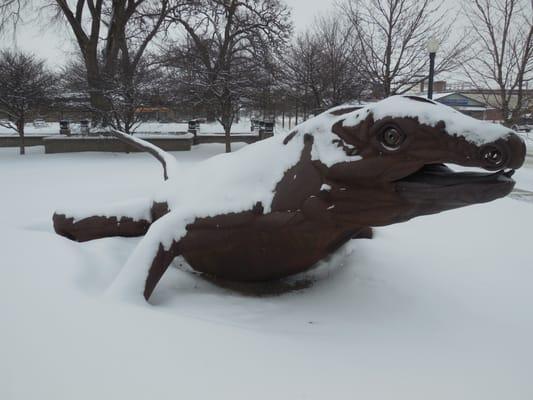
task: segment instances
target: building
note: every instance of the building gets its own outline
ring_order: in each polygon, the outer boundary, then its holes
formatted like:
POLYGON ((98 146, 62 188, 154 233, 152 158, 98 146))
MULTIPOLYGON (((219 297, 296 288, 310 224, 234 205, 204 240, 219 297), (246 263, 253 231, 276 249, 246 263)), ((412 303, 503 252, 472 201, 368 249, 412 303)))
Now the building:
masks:
MULTIPOLYGON (((450 84, 445 81, 436 81, 434 84, 434 94, 433 99, 458 109, 474 117, 497 122, 501 122, 505 119, 501 107, 500 93, 498 89, 492 88, 481 89, 475 85, 467 83, 454 83, 450 84), (484 107, 485 111, 480 110, 475 107, 484 107)), ((521 94, 523 100, 521 114, 533 114, 533 89, 529 89, 527 83, 521 94)), ((516 108, 519 95, 518 90, 509 90, 507 94, 508 95, 509 107, 512 110, 516 108)), ((417 95, 425 96, 427 92, 424 81, 420 86, 419 91, 417 95)))
POLYGON ((152 106, 154 107, 146 106, 136 108, 135 112, 139 118, 143 121, 153 121, 166 122, 175 119, 175 114, 170 108, 161 106, 152 106))
MULTIPOLYGON (((465 114, 477 119, 499 122, 503 121, 503 117, 501 111, 485 102, 483 98, 460 91, 447 90, 447 85, 446 81, 435 81, 434 88, 433 100, 451 107, 465 114)), ((423 97, 427 97, 427 92, 423 81, 422 81, 419 92, 412 94, 423 97)))
POLYGON ((495 108, 487 105, 481 101, 459 92, 446 92, 444 93, 435 93, 433 96, 433 100, 451 107, 465 114, 478 119, 484 120, 499 121, 503 120, 501 112, 495 108))

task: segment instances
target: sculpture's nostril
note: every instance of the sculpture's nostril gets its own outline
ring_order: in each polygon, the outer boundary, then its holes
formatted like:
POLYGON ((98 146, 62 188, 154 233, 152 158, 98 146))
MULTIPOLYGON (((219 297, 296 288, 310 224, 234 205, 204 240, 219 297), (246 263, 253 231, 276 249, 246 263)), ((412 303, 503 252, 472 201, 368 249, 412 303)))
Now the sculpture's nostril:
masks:
POLYGON ((492 149, 487 149, 484 153, 484 159, 491 164, 497 165, 502 163, 503 157, 501 151, 495 148, 490 148, 492 149))
POLYGON ((508 156, 505 151, 498 147, 494 145, 489 145, 481 147, 481 158, 484 162, 486 168, 491 169, 499 169, 504 167, 507 161, 508 156))
POLYGON ((518 169, 522 166, 525 160, 526 154, 526 146, 524 141, 517 135, 513 134, 508 137, 507 143, 509 150, 509 155, 510 153, 509 159, 507 162, 506 168, 518 169))

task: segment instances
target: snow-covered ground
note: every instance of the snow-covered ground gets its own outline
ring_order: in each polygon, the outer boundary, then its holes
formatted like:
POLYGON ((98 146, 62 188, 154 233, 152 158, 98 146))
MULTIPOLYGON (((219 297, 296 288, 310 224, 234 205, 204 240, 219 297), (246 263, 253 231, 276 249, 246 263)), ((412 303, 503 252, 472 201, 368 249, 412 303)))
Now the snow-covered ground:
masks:
POLYGON ((526 159, 526 163, 524 167, 516 171, 513 177, 517 183, 516 188, 518 189, 525 190, 533 192, 533 146, 529 150, 529 155, 526 159))
MULTIPOLYGON (((188 123, 171 123, 149 122, 143 122, 136 128, 136 132, 145 133, 168 133, 187 132, 188 127, 188 123)), ((52 135, 59 134, 59 122, 51 122, 41 126, 36 126, 32 123, 25 124, 25 134, 30 135, 52 135)), ((205 134, 220 133, 224 132, 222 125, 217 122, 200 124, 200 134, 205 134)), ((237 123, 233 123, 231 133, 251 133, 250 128, 250 119, 243 118, 237 123)), ((13 130, 0 126, 0 134, 16 134, 13 130)), ((72 133, 79 133, 79 124, 72 122, 71 127, 72 133)))
MULTIPOLYGON (((489 204, 473 206, 378 229, 375 239, 352 241, 311 275, 318 281, 306 289, 273 296, 254 297, 218 287, 175 267, 166 273, 153 296, 153 306, 136 306, 109 299, 104 294, 133 250, 139 239, 111 238, 80 244, 55 235, 51 225, 52 210, 76 205, 83 207, 138 197, 153 190, 161 180, 160 165, 146 154, 117 154, 89 153, 45 155, 39 146, 21 158, 15 148, 0 149, 0 387, 0 399, 237 399, 499 399, 528 400, 533 398, 533 289, 532 235, 533 203, 506 198, 489 204)), ((223 144, 194 146, 192 151, 174 153, 181 163, 193 163, 223 151, 223 144)), ((516 173, 517 187, 533 190, 533 162, 516 173)))

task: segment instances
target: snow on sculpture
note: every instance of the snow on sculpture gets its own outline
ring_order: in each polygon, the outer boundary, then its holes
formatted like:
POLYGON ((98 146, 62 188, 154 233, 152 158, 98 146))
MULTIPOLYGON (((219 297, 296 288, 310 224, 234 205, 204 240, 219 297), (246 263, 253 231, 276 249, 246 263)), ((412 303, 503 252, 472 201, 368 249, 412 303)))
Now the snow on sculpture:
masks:
POLYGON ((185 171, 173 157, 155 146, 114 130, 115 136, 154 155, 163 164, 165 180, 158 192, 149 197, 98 209, 57 211, 52 218, 57 233, 73 240, 84 241, 110 236, 144 236, 113 284, 112 291, 121 295, 143 292, 144 298, 148 300, 160 279, 175 257, 181 255, 194 270, 218 279, 243 282, 271 281, 304 271, 351 239, 373 236, 371 228, 406 221, 415 217, 494 200, 509 194, 515 185, 510 176, 525 162, 525 144, 511 129, 471 118, 439 103, 412 96, 394 96, 367 106, 342 106, 331 109, 299 125, 285 137, 277 136, 246 147, 234 153, 215 156, 185 171), (455 172, 443 163, 482 168, 493 172, 455 172))

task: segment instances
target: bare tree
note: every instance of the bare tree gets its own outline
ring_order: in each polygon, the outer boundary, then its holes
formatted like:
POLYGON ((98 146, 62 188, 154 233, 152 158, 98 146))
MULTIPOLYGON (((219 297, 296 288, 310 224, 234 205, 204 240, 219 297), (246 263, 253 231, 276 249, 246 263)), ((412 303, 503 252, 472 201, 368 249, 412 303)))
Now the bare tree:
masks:
MULTIPOLYGON (((360 67, 368 80, 377 89, 378 95, 385 97, 406 92, 427 78, 428 64, 426 45, 429 37, 435 37, 441 40, 449 36, 454 20, 449 10, 445 9, 442 1, 434 0, 347 0, 339 5, 350 20, 360 45, 361 57, 360 67)), ((438 62, 435 69, 436 73, 453 70, 462 62, 461 55, 468 46, 468 41, 462 39, 452 44, 442 43, 438 62)))
MULTIPOLYGON (((103 124, 108 123, 112 107, 105 95, 107 89, 106 84, 118 73, 123 74, 123 80, 132 79, 150 43, 158 33, 164 29, 164 21, 170 10, 170 0, 78 0, 74 1, 60 0, 49 0, 43 3, 35 0, 7 0, 6 4, 0 7, 0 22, 5 26, 9 23, 15 24, 20 18, 20 9, 52 8, 55 12, 55 19, 66 23, 73 34, 84 62, 91 105, 100 117, 103 124)), ((173 0, 175 8, 179 5, 179 1, 173 0)))
POLYGON ((282 110, 284 98, 286 94, 282 79, 282 71, 280 61, 280 54, 274 55, 267 53, 255 59, 259 62, 256 69, 248 75, 250 80, 249 90, 242 95, 245 99, 244 104, 248 111, 254 114, 264 120, 275 120, 277 114, 282 110))
POLYGON ((359 69, 360 59, 360 50, 359 45, 353 38, 353 26, 345 23, 345 19, 338 14, 332 14, 332 15, 319 18, 317 21, 316 33, 321 50, 321 57, 320 70, 324 86, 327 87, 327 95, 324 105, 328 107, 339 105, 349 100, 353 100, 359 98, 361 93, 365 86, 363 81, 364 79, 359 69))
MULTIPOLYGON (((109 106, 105 111, 108 124, 117 129, 127 133, 132 133, 138 126, 141 121, 139 110, 146 102, 150 101, 150 97, 160 89, 161 80, 154 66, 146 60, 142 60, 133 72, 126 74, 119 68, 113 77, 103 76, 103 87, 102 94, 109 106)), ((64 91, 78 93, 89 93, 89 88, 86 79, 85 63, 80 59, 69 62, 62 70, 61 85, 64 91)), ((97 114, 103 111, 95 110, 89 104, 80 106, 83 109, 97 114)))
POLYGON ((476 88, 481 89, 486 103, 501 110, 506 124, 510 125, 526 112, 529 103, 533 98, 531 90, 527 91, 528 83, 533 81, 533 3, 526 0, 471 0, 464 1, 463 6, 477 40, 471 50, 471 59, 465 66, 465 72, 476 88), (497 88, 497 95, 492 97, 490 88, 497 88))
POLYGON ((202 49, 198 47, 190 37, 186 37, 184 41, 176 43, 165 51, 163 55, 164 64, 169 75, 169 86, 173 92, 168 94, 175 104, 179 105, 182 112, 188 112, 192 115, 203 113, 205 117, 216 119, 223 127, 225 132, 230 129, 234 119, 243 105, 245 99, 255 85, 253 76, 257 76, 257 63, 248 56, 241 57, 237 60, 231 62, 230 69, 226 71, 214 71, 204 62, 203 51, 207 51, 210 55, 208 59, 211 62, 218 58, 219 48, 216 42, 207 38, 202 39, 202 49))
POLYGON ((33 55, 5 50, 0 53, 0 112, 8 116, 8 120, 0 120, 0 125, 12 129, 18 133, 20 137, 20 154, 25 154, 24 131, 24 127, 28 113, 36 106, 43 104, 46 99, 50 97, 54 87, 55 81, 55 76, 45 68, 44 61, 36 59, 33 55))
POLYGON ((171 21, 184 29, 187 36, 186 42, 179 45, 173 49, 183 48, 183 52, 178 52, 167 64, 182 68, 181 76, 192 94, 196 94, 198 98, 212 105, 218 120, 225 131, 227 152, 231 151, 230 135, 231 127, 240 108, 243 96, 251 81, 250 78, 265 59, 265 54, 277 51, 287 40, 291 30, 288 9, 278 0, 197 0, 172 9, 171 21))
POLYGON ((289 93, 299 102, 305 116, 308 111, 317 110, 334 106, 360 98, 362 92, 367 86, 363 75, 360 70, 360 52, 358 48, 358 43, 354 38, 354 30, 352 25, 346 23, 341 14, 333 14, 316 19, 313 27, 296 38, 290 50, 284 58, 284 79, 289 93))
POLYGON ((8 31, 12 31, 15 26, 19 23, 22 17, 22 12, 26 5, 26 1, 22 0, 2 0, 0 3, 0 34, 4 33, 8 31))
POLYGON ((155 93, 159 91, 160 78, 152 66, 146 62, 141 62, 131 76, 124 77, 121 73, 117 74, 111 82, 107 82, 108 89, 103 93, 111 106, 111 119, 110 123, 114 128, 127 133, 132 133, 139 125, 141 121, 139 110, 150 98, 155 93))
POLYGON ((284 79, 288 92, 300 105, 304 110, 322 107, 325 89, 320 78, 319 66, 321 63, 321 50, 315 36, 311 31, 307 31, 296 38, 284 60, 284 70, 285 74, 284 79))

